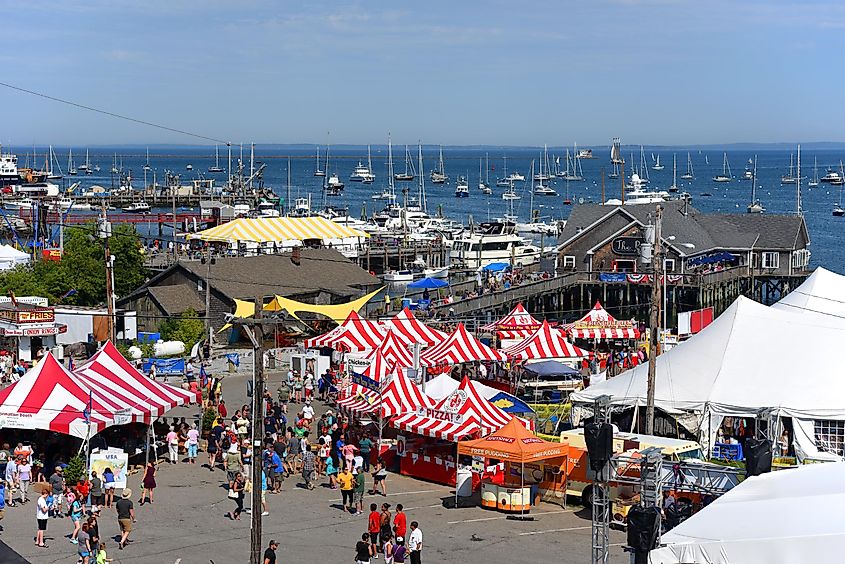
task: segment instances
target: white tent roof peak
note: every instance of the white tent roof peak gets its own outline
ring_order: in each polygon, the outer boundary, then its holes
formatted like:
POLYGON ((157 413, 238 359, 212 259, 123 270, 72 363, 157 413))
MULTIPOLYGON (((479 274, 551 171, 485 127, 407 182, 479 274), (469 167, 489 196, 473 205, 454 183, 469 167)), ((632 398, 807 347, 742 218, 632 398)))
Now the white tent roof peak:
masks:
MULTIPOLYGON (((707 404, 717 413, 754 414, 759 408, 775 408, 793 416, 845 419, 845 380, 840 362, 835 353, 845 341, 845 320, 820 316, 807 316, 765 306, 741 296, 702 332, 657 358, 655 404, 665 410, 702 411, 707 404)), ((609 394, 616 405, 646 405, 648 364, 643 364, 616 377, 594 385, 571 396, 574 402, 590 402, 600 394, 609 394)))
POLYGON ((773 308, 793 311, 793 312, 821 314, 833 317, 841 317, 845 321, 845 277, 819 266, 805 281, 773 306, 773 308))

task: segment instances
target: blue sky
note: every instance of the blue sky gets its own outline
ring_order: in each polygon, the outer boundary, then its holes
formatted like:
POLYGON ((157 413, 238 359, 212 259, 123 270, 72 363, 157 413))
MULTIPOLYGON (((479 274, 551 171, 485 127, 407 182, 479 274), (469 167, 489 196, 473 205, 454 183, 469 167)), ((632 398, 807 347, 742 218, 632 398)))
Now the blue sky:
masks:
MULTIPOLYGON (((4 81, 67 99, 221 139, 261 143, 324 143, 330 130, 332 143, 383 143, 389 130, 397 142, 512 145, 607 144, 614 135, 628 143, 658 144, 799 141, 842 141, 844 80, 840 58, 845 42, 845 2, 773 2, 594 0, 575 2, 456 1, 394 2, 327 2, 186 1, 60 0, 16 2, 3 0, 4 25, 0 45, 4 81)), ((6 144, 194 143, 194 139, 90 113, 0 88, 3 117, 0 138, 6 144)))

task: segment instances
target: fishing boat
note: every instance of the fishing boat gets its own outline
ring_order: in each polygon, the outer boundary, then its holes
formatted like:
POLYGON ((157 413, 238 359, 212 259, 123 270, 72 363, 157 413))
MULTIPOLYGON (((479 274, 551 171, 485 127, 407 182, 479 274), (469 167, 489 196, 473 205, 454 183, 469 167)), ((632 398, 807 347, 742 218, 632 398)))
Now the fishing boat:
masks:
POLYGON ((751 203, 747 207, 747 213, 762 213, 766 210, 761 203, 757 198, 756 193, 756 182, 757 156, 755 155, 753 163, 752 178, 752 182, 751 203))
MULTIPOLYGON (((839 172, 828 167, 826 174, 821 178, 820 177, 820 182, 825 183, 829 183, 835 185, 841 185, 845 182, 845 178, 839 172)), ((840 168, 842 163, 840 161, 840 168)))
POLYGON ((224 169, 220 166, 219 161, 219 146, 215 145, 215 165, 208 167, 207 171, 210 173, 223 173, 224 169))
POLYGON ((469 185, 467 180, 465 176, 460 176, 458 179, 456 184, 455 195, 456 198, 464 198, 469 197, 469 185))
POLYGON ((694 179, 694 174, 692 161, 690 153, 688 151, 687 166, 687 171, 679 177, 684 180, 690 180, 694 179))
POLYGON ((72 148, 69 148, 68 159, 68 174, 73 176, 77 175, 77 169, 74 164, 72 154, 72 148))
POLYGON ((408 145, 405 145, 405 171, 402 173, 398 173, 394 174, 394 179, 397 181, 414 181, 416 172, 414 167, 409 150, 408 145))
POLYGON ((712 178, 713 182, 724 183, 731 182, 732 177, 728 160, 726 152, 723 155, 723 172, 720 174, 718 174, 712 178))
POLYGON ((147 147, 146 152, 146 161, 143 167, 144 172, 148 172, 152 170, 152 168, 150 164, 149 155, 149 150, 147 147))
POLYGON ((652 171, 653 170, 659 171, 664 170, 665 166, 661 164, 660 158, 660 154, 658 153, 656 157, 656 159, 655 163, 652 167, 652 171))
POLYGON ((815 187, 819 186, 820 178, 819 180, 818 174, 817 161, 817 157, 814 157, 813 178, 809 183, 808 181, 808 187, 815 187))
POLYGON ((326 174, 326 172, 320 168, 320 150, 318 145, 316 151, 316 156, 315 154, 316 161, 315 170, 312 176, 319 177, 324 177, 326 174))
POLYGON ((668 188, 668 192, 675 193, 679 191, 679 188, 677 184, 677 169, 676 154, 673 154, 673 178, 672 185, 668 188))
POLYGON ((789 172, 781 177, 781 184, 797 184, 797 179, 794 174, 793 155, 791 152, 790 157, 789 172))
POLYGON ((449 271, 450 267, 448 265, 440 268, 424 268, 423 273, 424 277, 430 278, 443 279, 448 279, 449 275, 449 271))
POLYGON ((439 158, 438 165, 436 169, 431 171, 430 175, 430 179, 432 183, 437 184, 443 184, 447 182, 449 178, 445 173, 443 155, 442 148, 441 144, 439 151, 439 158))
POLYGON ((123 213, 149 213, 151 210, 151 206, 143 201, 138 201, 140 202, 135 202, 127 206, 122 208, 123 213))

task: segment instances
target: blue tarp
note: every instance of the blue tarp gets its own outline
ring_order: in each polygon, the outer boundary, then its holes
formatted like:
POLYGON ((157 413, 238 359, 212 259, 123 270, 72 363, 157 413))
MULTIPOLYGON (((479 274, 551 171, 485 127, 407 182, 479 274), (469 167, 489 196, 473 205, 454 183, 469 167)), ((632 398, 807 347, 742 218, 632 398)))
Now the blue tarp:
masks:
POLYGON ((444 287, 448 286, 448 282, 444 280, 427 277, 420 280, 408 284, 407 288, 422 288, 435 289, 444 287))
POLYGON ((489 399, 489 401, 507 413, 533 413, 533 411, 525 402, 506 392, 502 391, 489 399))
POLYGON ((546 360, 528 364, 524 367, 526 371, 537 376, 542 379, 561 379, 576 378, 580 376, 579 371, 559 361, 553 360, 546 360))
POLYGON ((511 266, 507 263, 503 262, 495 262, 482 267, 481 270, 485 272, 500 272, 506 270, 511 266))
POLYGON ((719 252, 696 257, 687 260, 687 266, 695 266, 720 262, 730 262, 738 259, 738 257, 728 252, 719 252))
POLYGON ((161 334, 157 332, 156 333, 148 332, 138 332, 138 341, 142 343, 151 342, 149 343, 154 343, 161 339, 161 334))
POLYGON ((155 363, 157 375, 181 375, 185 373, 185 359, 174 359, 148 358, 143 364, 143 369, 147 372, 149 372, 152 365, 155 363))

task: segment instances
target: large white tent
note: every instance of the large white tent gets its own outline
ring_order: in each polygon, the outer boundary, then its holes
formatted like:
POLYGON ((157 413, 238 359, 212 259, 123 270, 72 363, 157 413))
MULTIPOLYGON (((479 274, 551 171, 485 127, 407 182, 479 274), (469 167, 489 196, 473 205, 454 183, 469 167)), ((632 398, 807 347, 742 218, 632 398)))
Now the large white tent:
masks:
POLYGON ((11 269, 20 264, 27 264, 30 260, 30 255, 24 252, 20 251, 9 245, 4 244, 0 246, 0 270, 4 270, 11 269))
POLYGON ((662 547, 650 552, 649 559, 650 564, 769 564, 775 562, 824 562, 837 561, 845 551, 845 522, 840 515, 845 501, 845 463, 828 463, 803 466, 793 470, 780 471, 749 478, 662 537, 662 547))
POLYGON ((778 302, 772 306, 773 308, 798 313, 817 314, 841 318, 845 323, 845 276, 830 271, 819 267, 800 285, 778 302))
MULTIPOLYGON (((701 437, 712 444, 716 426, 724 415, 754 416, 760 409, 773 409, 778 416, 793 418, 795 446, 800 456, 818 456, 814 425, 816 420, 845 420, 845 369, 837 353, 845 342, 845 323, 839 317, 797 314, 787 310, 767 307, 741 296, 709 326, 696 336, 658 357, 656 363, 655 405, 669 413, 692 412, 699 417, 701 437)), ((572 395, 573 402, 590 403, 599 395, 610 394, 612 404, 620 406, 646 406, 648 364, 643 364, 616 377, 594 385, 572 395)))

